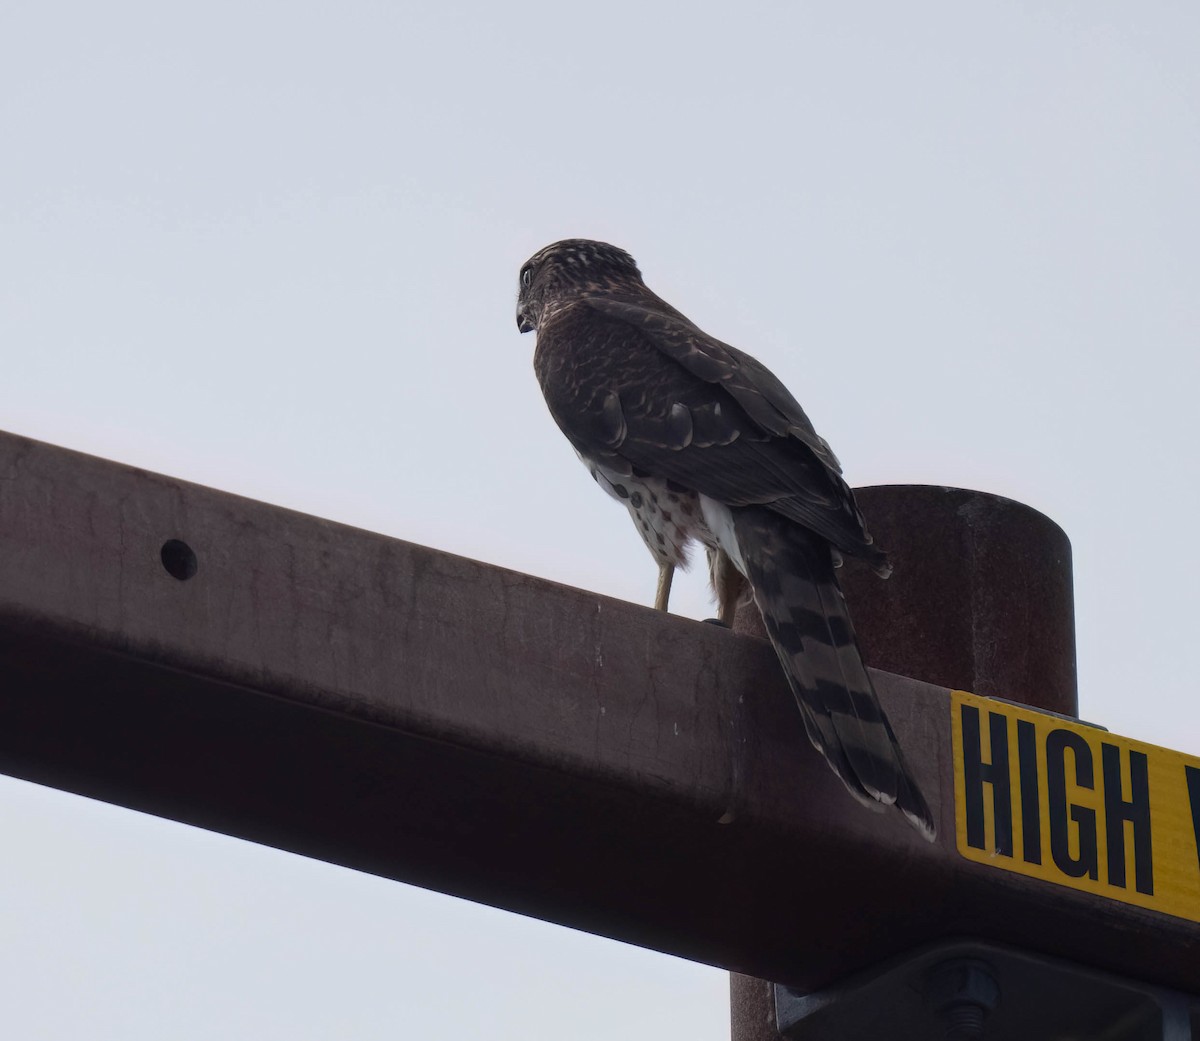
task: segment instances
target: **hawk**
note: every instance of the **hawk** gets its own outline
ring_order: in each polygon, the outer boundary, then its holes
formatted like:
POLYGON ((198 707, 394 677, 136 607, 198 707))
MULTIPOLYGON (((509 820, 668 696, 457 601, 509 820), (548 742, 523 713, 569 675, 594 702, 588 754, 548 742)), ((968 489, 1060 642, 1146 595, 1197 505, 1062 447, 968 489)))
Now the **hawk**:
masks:
POLYGON ((721 619, 728 624, 738 603, 754 599, 800 709, 809 738, 856 799, 874 808, 895 804, 927 838, 934 838, 933 818, 910 773, 857 649, 853 628, 835 573, 843 553, 864 558, 884 578, 891 572, 886 554, 874 545, 836 457, 783 384, 758 360, 708 335, 649 289, 630 254, 605 242, 575 239, 553 243, 536 253, 520 270, 517 321, 520 332, 537 331, 534 368, 551 414, 599 485, 626 507, 660 570, 655 606, 665 611, 674 567, 685 566, 692 541, 705 546, 721 619))

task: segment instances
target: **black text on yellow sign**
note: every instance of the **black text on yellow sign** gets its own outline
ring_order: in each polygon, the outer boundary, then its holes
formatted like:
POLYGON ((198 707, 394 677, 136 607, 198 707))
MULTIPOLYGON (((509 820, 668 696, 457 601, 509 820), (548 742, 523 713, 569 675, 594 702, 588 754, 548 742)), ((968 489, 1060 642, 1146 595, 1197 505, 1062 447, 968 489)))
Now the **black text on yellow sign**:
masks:
POLYGON ((1200 759, 1041 713, 955 690, 951 695, 957 847, 966 859, 1200 922, 1200 759))

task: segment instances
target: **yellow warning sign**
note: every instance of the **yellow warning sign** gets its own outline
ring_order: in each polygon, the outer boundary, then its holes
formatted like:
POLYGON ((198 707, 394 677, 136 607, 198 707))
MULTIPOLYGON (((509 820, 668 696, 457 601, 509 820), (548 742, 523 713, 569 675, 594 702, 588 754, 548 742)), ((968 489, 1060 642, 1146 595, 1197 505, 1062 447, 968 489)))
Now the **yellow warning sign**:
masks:
POLYGON ((1118 736, 1062 718, 956 690, 951 699, 957 848, 969 860, 1200 922, 1200 758, 1118 736))

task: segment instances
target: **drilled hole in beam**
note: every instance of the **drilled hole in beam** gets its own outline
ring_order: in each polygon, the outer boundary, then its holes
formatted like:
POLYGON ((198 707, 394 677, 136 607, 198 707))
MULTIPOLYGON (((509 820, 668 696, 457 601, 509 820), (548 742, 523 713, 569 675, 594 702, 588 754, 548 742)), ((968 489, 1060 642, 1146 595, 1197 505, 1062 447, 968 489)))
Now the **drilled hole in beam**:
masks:
POLYGON ((173 577, 181 581, 189 579, 196 574, 198 566, 196 554, 185 542, 177 539, 170 539, 163 544, 160 553, 162 563, 167 572, 173 577))

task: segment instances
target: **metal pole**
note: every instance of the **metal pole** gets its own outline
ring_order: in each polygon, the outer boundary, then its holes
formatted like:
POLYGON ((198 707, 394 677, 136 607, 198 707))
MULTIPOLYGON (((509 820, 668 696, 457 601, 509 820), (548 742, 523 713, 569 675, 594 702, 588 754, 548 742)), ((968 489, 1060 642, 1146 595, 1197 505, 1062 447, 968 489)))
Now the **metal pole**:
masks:
MULTIPOLYGON (((948 487, 894 485, 857 489, 855 495, 875 539, 891 556, 895 571, 886 582, 858 562, 848 561, 840 574, 864 659, 871 667, 952 688, 1001 697, 1069 715, 1078 715, 1070 543, 1063 530, 1048 518, 1022 503, 986 493, 948 487)), ((768 982, 731 973, 732 1041, 777 1041, 773 988, 768 982)), ((766 638, 760 615, 752 605, 739 611, 734 626, 736 632, 766 638)))

